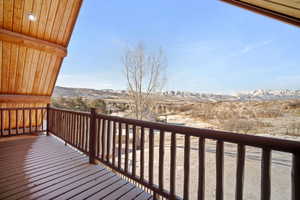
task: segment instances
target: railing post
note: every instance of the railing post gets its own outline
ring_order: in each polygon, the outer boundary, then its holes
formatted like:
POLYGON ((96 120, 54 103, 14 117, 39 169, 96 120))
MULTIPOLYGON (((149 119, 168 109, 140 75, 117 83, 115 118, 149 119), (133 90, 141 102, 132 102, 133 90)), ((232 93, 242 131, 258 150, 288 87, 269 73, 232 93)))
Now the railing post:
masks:
POLYGON ((292 200, 299 200, 300 198, 300 189, 299 191, 300 185, 300 153, 295 153, 294 155, 293 153, 293 158, 292 175, 292 200))
POLYGON ((49 121, 50 117, 49 114, 50 108, 50 104, 47 104, 47 108, 46 115, 47 113, 46 119, 47 123, 46 124, 46 135, 49 136, 49 123, 50 119, 49 121))
POLYGON ((89 161, 91 164, 95 164, 95 147, 96 142, 95 138, 96 132, 96 110, 95 108, 91 108, 90 123, 89 140, 89 161))

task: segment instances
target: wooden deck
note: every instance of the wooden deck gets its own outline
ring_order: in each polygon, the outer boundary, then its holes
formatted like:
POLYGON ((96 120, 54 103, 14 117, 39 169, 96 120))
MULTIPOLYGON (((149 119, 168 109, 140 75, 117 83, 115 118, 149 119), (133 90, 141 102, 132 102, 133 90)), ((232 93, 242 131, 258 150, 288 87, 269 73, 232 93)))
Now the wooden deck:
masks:
POLYGON ((151 195, 140 189, 131 183, 124 180, 119 176, 99 165, 92 165, 88 163, 88 157, 65 145, 52 136, 38 136, 0 142, 0 199, 93 199, 152 199, 151 195))

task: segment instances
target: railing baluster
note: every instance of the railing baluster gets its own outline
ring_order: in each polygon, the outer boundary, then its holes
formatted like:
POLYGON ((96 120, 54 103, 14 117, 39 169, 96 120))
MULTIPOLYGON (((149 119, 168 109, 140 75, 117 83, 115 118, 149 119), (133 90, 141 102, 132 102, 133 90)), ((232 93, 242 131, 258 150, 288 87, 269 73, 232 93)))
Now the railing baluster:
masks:
POLYGON ((52 122, 52 116, 50 116, 50 104, 47 104, 46 115, 46 135, 49 136, 49 132, 50 130, 48 129, 52 129, 51 125, 49 124, 52 122), (51 122, 50 121, 51 119, 51 122))
POLYGON ((44 109, 41 109, 41 128, 44 133, 44 109))
POLYGON ((80 114, 80 146, 83 151, 84 149, 84 119, 82 114, 80 114))
POLYGON ((162 130, 160 130, 160 135, 159 152, 159 189, 162 190, 163 190, 164 186, 164 148, 165 144, 164 146, 165 138, 165 132, 162 130))
POLYGON ((116 143, 116 123, 117 122, 113 121, 113 140, 112 155, 112 163, 114 167, 115 165, 115 161, 116 153, 115 155, 116 143))
POLYGON ((66 137, 65 130, 65 126, 63 126, 65 123, 65 119, 64 112, 59 112, 59 115, 61 119, 62 120, 57 123, 60 123, 60 129, 62 133, 62 137, 65 143, 66 137))
POLYGON ((65 141, 65 133, 63 129, 62 125, 64 122, 64 120, 62 112, 58 112, 58 122, 59 124, 58 131, 61 132, 61 135, 64 141, 65 141))
POLYGON ((11 134, 11 110, 8 110, 9 122, 9 137, 11 134))
POLYGON ((95 164, 95 148, 96 142, 95 138, 96 134, 96 109, 94 108, 91 109, 90 125, 89 146, 89 161, 91 164, 95 164))
POLYGON ((32 133, 32 110, 30 107, 29 112, 29 132, 32 133))
POLYGON ((23 124, 23 134, 27 131, 25 130, 26 128, 26 120, 25 109, 22 109, 23 121, 22 120, 23 124))
POLYGON ((74 130, 75 138, 75 142, 74 142, 76 147, 78 147, 78 143, 79 145, 78 140, 78 136, 79 138, 78 131, 79 127, 78 114, 76 114, 74 115, 75 125, 74 130))
POLYGON ((69 126, 69 114, 67 112, 63 112, 64 116, 64 123, 62 125, 64 129, 65 133, 65 140, 68 144, 69 142, 69 133, 68 135, 69 130, 68 132, 69 126))
POLYGON ((101 137, 102 139, 101 146, 102 144, 101 157, 103 163, 104 161, 105 156, 104 158, 105 155, 105 127, 106 129, 105 125, 106 127, 105 123, 106 125, 105 121, 107 120, 103 119, 102 120, 102 131, 101 135, 102 133, 101 137))
POLYGON ((270 184, 271 180, 271 151, 268 149, 263 148, 262 155, 261 172, 261 200, 270 200, 271 186, 270 184))
POLYGON ((118 168, 120 171, 121 167, 121 163, 122 159, 121 157, 122 141, 122 124, 120 121, 118 124, 118 168))
POLYGON ((72 124, 71 117, 72 117, 71 113, 69 113, 67 114, 68 118, 68 123, 67 121, 68 125, 68 133, 69 143, 72 144, 73 144, 72 141, 72 135, 71 130, 72 124))
POLYGON ((299 191, 300 185, 300 153, 294 153, 293 156, 292 173, 292 189, 292 200, 299 200, 300 198, 300 189, 299 191))
POLYGON ((80 135, 81 131, 81 115, 79 114, 77 114, 77 147, 80 148, 81 148, 80 144, 81 146, 81 133, 80 135))
POLYGON ((68 113, 64 112, 63 113, 64 117, 64 121, 62 125, 63 129, 64 127, 65 137, 65 142, 68 143, 69 143, 68 126, 69 128, 68 117, 68 113))
POLYGON ((171 135, 171 157, 170 180, 170 192, 172 197, 175 197, 176 191, 176 133, 172 132, 171 135))
POLYGON ((35 109, 35 121, 36 125, 35 123, 36 127, 35 125, 35 131, 38 132, 38 109, 35 109))
POLYGON ((4 126, 3 124, 4 122, 3 110, 0 110, 0 115, 1 119, 0 123, 1 135, 2 137, 4 134, 3 132, 4 126))
POLYGON ((153 166, 154 162, 153 164, 154 154, 154 133, 152 128, 150 128, 149 133, 149 167, 148 165, 149 173, 149 184, 152 185, 153 185, 153 166))
POLYGON ((69 127, 68 120, 68 115, 65 111, 64 113, 63 111, 64 121, 62 124, 63 130, 64 128, 65 138, 65 142, 68 143, 69 142, 68 139, 69 141, 68 136, 68 125, 69 127))
POLYGON ((235 199, 238 200, 242 200, 243 198, 243 192, 244 176, 245 158, 245 146, 241 144, 238 144, 237 159, 237 164, 236 181, 236 192, 235 199))
POLYGON ((71 120, 70 129, 71 141, 72 145, 76 146, 75 145, 75 130, 74 132, 75 128, 75 123, 74 118, 75 114, 71 113, 70 114, 70 122, 71 120))
POLYGON ((135 178, 136 174, 136 127, 137 126, 133 125, 132 132, 133 136, 132 145, 132 174, 135 178))
POLYGON ((110 156, 111 140, 111 122, 109 119, 107 122, 107 151, 106 160, 109 164, 110 160, 110 156))
POLYGON ((204 200, 205 198, 205 138, 199 137, 198 140, 198 176, 198 200, 204 200))
POLYGON ((70 129, 71 141, 72 145, 76 146, 75 145, 75 131, 74 133, 75 127, 75 123, 74 118, 75 114, 71 113, 70 114, 71 122, 70 129))
POLYGON ((79 146, 82 150, 83 148, 83 136, 84 138, 83 133, 83 124, 82 120, 83 122, 83 117, 80 113, 79 118, 80 125, 79 134, 79 146))
POLYGON ((85 130, 85 140, 86 138, 85 143, 85 151, 87 152, 88 151, 89 139, 89 129, 90 131, 89 126, 89 117, 87 116, 85 116, 85 125, 86 123, 85 130))
POLYGON ((140 169, 140 178, 143 182, 144 178, 144 152, 145 136, 144 127, 141 127, 141 145, 140 149, 141 147, 140 152, 140 166, 141 164, 140 169))
POLYGON ((16 120, 15 118, 16 124, 16 133, 18 136, 19 133, 18 126, 19 128, 18 124, 19 120, 18 119, 18 111, 16 108, 16 117, 15 115, 16 120))
POLYGON ((184 199, 187 200, 189 199, 189 187, 190 169, 190 137, 189 135, 185 135, 185 139, 184 154, 184 199))
POLYGON ((223 200, 223 183, 224 165, 224 142, 220 140, 217 141, 216 152, 216 200, 223 200))
POLYGON ((97 118, 97 125, 98 123, 97 130, 97 152, 96 153, 98 159, 100 156, 100 145, 101 137, 100 139, 101 125, 101 119, 99 118, 97 118))
POLYGON ((84 130, 85 130, 84 125, 85 127, 84 119, 84 115, 81 114, 80 117, 81 128, 80 131, 80 146, 83 151, 84 149, 84 139, 85 135, 84 130))
POLYGON ((129 127, 127 123, 125 125, 126 132, 125 141, 125 172, 128 173, 128 164, 129 160, 128 162, 129 146, 129 127))
POLYGON ((75 138, 75 115, 74 113, 70 113, 70 118, 71 122, 70 129, 71 140, 71 144, 76 147, 75 138))

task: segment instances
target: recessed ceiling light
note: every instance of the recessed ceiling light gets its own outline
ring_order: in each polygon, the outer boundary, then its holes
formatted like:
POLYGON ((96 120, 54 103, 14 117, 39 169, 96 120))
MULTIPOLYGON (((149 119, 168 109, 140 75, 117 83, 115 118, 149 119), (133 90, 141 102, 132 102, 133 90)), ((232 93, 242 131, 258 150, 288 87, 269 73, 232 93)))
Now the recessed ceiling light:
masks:
POLYGON ((36 21, 37 19, 37 18, 34 14, 30 13, 28 13, 28 19, 31 21, 36 21))

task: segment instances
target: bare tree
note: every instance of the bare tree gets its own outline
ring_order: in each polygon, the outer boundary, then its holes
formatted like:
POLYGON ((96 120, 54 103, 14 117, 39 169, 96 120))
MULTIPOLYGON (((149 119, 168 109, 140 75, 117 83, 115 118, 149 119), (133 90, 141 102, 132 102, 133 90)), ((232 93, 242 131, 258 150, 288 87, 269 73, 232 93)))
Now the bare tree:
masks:
POLYGON ((126 78, 128 87, 128 93, 130 100, 130 108, 135 118, 141 120, 145 119, 149 120, 153 120, 155 116, 155 107, 158 100, 158 97, 162 90, 164 86, 166 81, 165 72, 167 64, 167 60, 161 48, 157 53, 151 54, 146 54, 144 45, 140 42, 136 47, 127 49, 122 59, 126 78))

